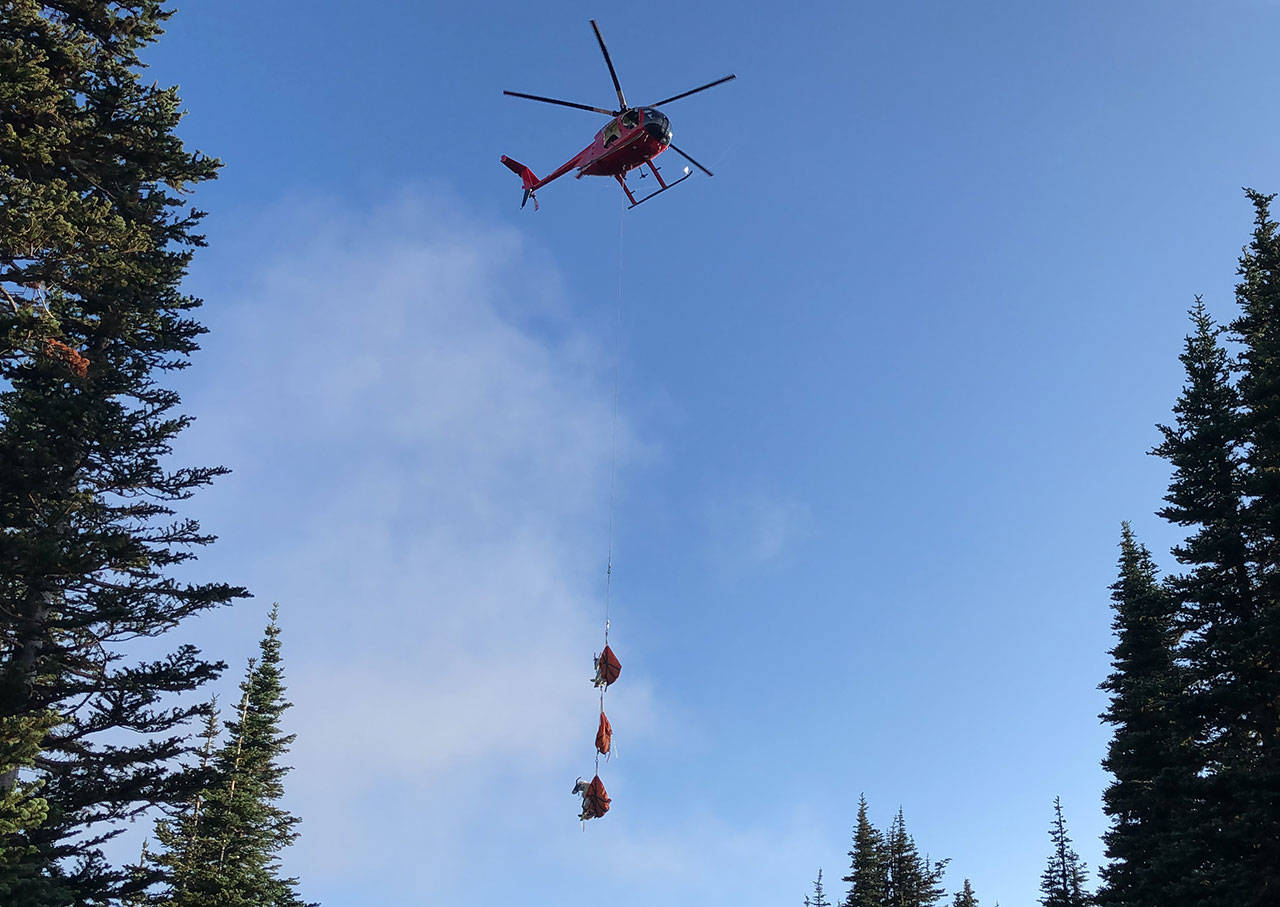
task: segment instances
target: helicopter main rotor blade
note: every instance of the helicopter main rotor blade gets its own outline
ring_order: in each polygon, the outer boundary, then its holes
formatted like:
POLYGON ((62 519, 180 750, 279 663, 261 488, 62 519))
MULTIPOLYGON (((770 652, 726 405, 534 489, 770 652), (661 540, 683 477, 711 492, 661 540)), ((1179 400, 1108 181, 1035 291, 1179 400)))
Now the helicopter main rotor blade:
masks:
POLYGON ((706 84, 697 88, 684 92, 657 102, 649 106, 656 107, 660 107, 666 104, 689 96, 732 80, 736 78, 735 73, 706 84))
POLYGON ((621 112, 628 109, 617 74, 600 31, 595 20, 593 18, 590 22, 604 57, 617 93, 621 112))
POLYGON ((712 172, 689 155, 673 144, 669 144, 668 147, 675 151, 680 155, 693 164, 709 176, 713 176, 712 172))
POLYGON ((604 114, 608 116, 616 116, 619 112, 582 104, 517 92, 509 91, 503 91, 504 95, 533 100, 563 106, 604 114))

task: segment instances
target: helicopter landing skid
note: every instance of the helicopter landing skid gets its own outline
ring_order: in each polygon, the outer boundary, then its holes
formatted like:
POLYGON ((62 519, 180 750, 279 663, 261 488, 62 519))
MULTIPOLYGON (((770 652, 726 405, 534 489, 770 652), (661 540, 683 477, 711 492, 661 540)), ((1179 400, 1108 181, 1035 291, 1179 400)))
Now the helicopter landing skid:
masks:
POLYGON ((692 175, 690 168, 686 166, 683 175, 678 179, 670 183, 664 181, 652 161, 648 161, 648 166, 659 183, 661 188, 638 200, 634 196, 627 185, 624 176, 618 174, 616 177, 630 202, 628 209, 633 208, 651 199, 684 181, 692 175))

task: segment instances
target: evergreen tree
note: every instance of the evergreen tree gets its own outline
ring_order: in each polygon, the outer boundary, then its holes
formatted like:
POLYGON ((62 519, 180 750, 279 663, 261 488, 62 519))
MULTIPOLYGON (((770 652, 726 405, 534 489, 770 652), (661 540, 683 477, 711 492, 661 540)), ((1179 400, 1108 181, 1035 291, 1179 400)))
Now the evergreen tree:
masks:
POLYGON ((1242 346, 1238 386, 1242 407, 1244 466, 1244 513, 1249 564, 1256 592, 1214 628, 1215 645, 1205 662, 1221 671, 1213 679, 1217 745, 1212 752, 1213 802, 1219 806, 1216 863, 1220 870, 1212 880, 1219 902, 1237 905, 1272 905, 1280 902, 1280 233, 1269 212, 1273 196, 1246 190, 1255 210, 1254 233, 1240 260, 1236 298, 1242 313, 1229 327, 1242 346))
POLYGON ((814 892, 812 898, 806 897, 805 901, 806 907, 831 907, 831 903, 826 899, 822 882, 822 871, 820 868, 817 878, 814 882, 814 892))
MULTIPOLYGON (((220 844, 210 839, 202 819, 206 800, 205 789, 226 782, 212 771, 212 762, 219 733, 219 718, 215 701, 206 717, 199 767, 207 779, 206 786, 199 791, 184 810, 173 820, 162 819, 156 823, 156 839, 162 850, 148 862, 162 870, 161 876, 169 881, 170 894, 175 898, 192 889, 204 890, 210 887, 209 879, 215 871, 220 844)), ((242 695, 241 715, 247 707, 247 698, 242 695)), ((139 872, 149 863, 144 860, 139 863, 139 872)), ((171 900, 166 896, 161 903, 171 900)))
POLYGON ((161 902, 172 907, 305 907, 296 892, 297 879, 280 877, 279 853, 297 837, 294 828, 299 820, 279 806, 288 767, 280 764, 295 736, 280 733, 283 713, 290 707, 284 695, 278 609, 273 607, 257 660, 251 662, 241 685, 242 696, 236 720, 227 721, 228 739, 210 761, 213 778, 206 791, 178 823, 163 828, 158 835, 168 851, 159 860, 171 873, 171 889, 161 902))
POLYGON ((884 840, 883 835, 869 820, 867 803, 864 794, 860 798, 852 849, 849 853, 851 865, 849 874, 842 878, 850 886, 842 907, 883 907, 885 896, 886 871, 883 860, 884 840))
POLYGON ((1106 718, 1117 727, 1106 764, 1117 776, 1106 797, 1113 823, 1106 840, 1114 862, 1104 872, 1103 902, 1119 905, 1193 903, 1207 907, 1245 907, 1280 903, 1280 687, 1280 403, 1280 234, 1270 215, 1271 197, 1246 189, 1255 211, 1253 237, 1240 259, 1236 297, 1241 311, 1228 330, 1242 351, 1234 362, 1219 343, 1219 332, 1198 298, 1192 316, 1194 328, 1181 357, 1187 376, 1171 427, 1161 426, 1163 441, 1153 452, 1169 461, 1174 471, 1160 516, 1190 531, 1186 540, 1173 551, 1185 571, 1168 582, 1178 608, 1172 621, 1162 615, 1152 569, 1138 562, 1146 553, 1135 551, 1117 598, 1115 670, 1105 687, 1114 694, 1106 718))
POLYGON ((1122 525, 1119 578, 1112 588, 1116 645, 1111 651, 1114 671, 1101 687, 1111 693, 1110 706, 1101 717, 1116 728, 1102 765, 1116 777, 1104 793, 1104 807, 1113 824, 1103 837, 1112 862, 1101 871, 1106 883, 1097 896, 1100 904, 1128 907, 1156 907, 1188 901, 1192 889, 1186 878, 1196 866, 1185 831, 1196 800, 1196 770, 1182 706, 1186 677, 1175 660, 1179 634, 1175 624, 1177 603, 1157 579, 1157 571, 1147 549, 1137 542, 1128 523, 1122 525))
POLYGON ((1072 847, 1068 836, 1059 798, 1055 798, 1054 805, 1055 816, 1050 829, 1052 851, 1042 876, 1040 889, 1042 894, 1040 902, 1043 907, 1087 907, 1094 902, 1086 889, 1087 876, 1085 867, 1072 847))
MULTIPOLYGON (((1103 895, 1116 903, 1143 903, 1144 898, 1191 900, 1204 905, 1238 905, 1229 887, 1234 850, 1224 841, 1224 795, 1220 770, 1226 754, 1241 747, 1240 724, 1233 717, 1236 684, 1233 679, 1237 629, 1255 607, 1256 592, 1249 560, 1245 489, 1247 469, 1242 461, 1244 426, 1239 393, 1231 381, 1231 362, 1218 340, 1219 332, 1198 297, 1191 313, 1193 327, 1180 358, 1187 374, 1183 390, 1174 407, 1175 426, 1160 426, 1164 441, 1152 451, 1170 462, 1173 472, 1161 517, 1192 532, 1172 553, 1187 571, 1172 578, 1169 585, 1178 602, 1177 625, 1183 641, 1176 654, 1183 668, 1177 705, 1165 717, 1179 723, 1180 740, 1167 752, 1158 796, 1178 801, 1160 808, 1150 797, 1147 807, 1167 810, 1167 821, 1149 816, 1146 828, 1115 826, 1118 864, 1108 868, 1108 889, 1103 895), (1156 862, 1132 862, 1143 851, 1156 862)), ((1119 792, 1122 800, 1138 788, 1119 792)))
POLYGON ((962 890, 955 893, 951 907, 978 907, 978 901, 972 889, 970 880, 966 878, 963 883, 962 890))
POLYGON ((15 716, 0 718, 0 775, 16 778, 12 785, 0 791, 0 903, 12 907, 36 907, 39 902, 32 899, 39 883, 36 869, 31 864, 29 858, 35 854, 26 837, 45 822, 48 812, 48 803, 41 795, 42 784, 37 781, 20 782, 16 780, 19 771, 32 767, 44 736, 58 723, 56 715, 50 713, 45 715, 15 716))
POLYGON ((183 205, 182 193, 215 175, 217 162, 186 151, 173 132, 182 113, 176 91, 140 82, 140 51, 159 36, 168 13, 158 0, 78 0, 74 4, 12 0, 0 9, 0 534, 0 752, 0 800, 9 805, 38 786, 44 804, 6 828, 0 848, 16 865, 6 876, 5 904, 96 904, 122 900, 139 890, 134 873, 107 864, 99 846, 127 821, 153 806, 175 806, 190 798, 197 775, 178 767, 188 722, 206 709, 172 699, 215 677, 220 669, 187 645, 153 661, 129 664, 121 648, 131 640, 161 636, 190 616, 245 594, 229 584, 181 584, 170 573, 210 539, 192 519, 175 519, 173 507, 223 470, 161 465, 189 418, 175 413, 179 397, 159 383, 165 372, 185 367, 203 328, 189 315, 200 303, 179 291, 193 248, 204 242, 194 230, 202 214, 183 205))
POLYGON ((884 904, 888 907, 931 907, 944 897, 945 890, 941 882, 948 861, 930 862, 928 858, 920 855, 913 838, 906 830, 903 812, 900 808, 884 837, 882 862, 885 869, 885 893, 884 904))

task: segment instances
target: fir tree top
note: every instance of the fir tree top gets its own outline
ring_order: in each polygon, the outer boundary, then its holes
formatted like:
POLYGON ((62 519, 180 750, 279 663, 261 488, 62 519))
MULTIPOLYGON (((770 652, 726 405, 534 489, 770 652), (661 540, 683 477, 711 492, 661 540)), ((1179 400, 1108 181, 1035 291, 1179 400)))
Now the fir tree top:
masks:
POLYGON ((955 893, 951 907, 978 907, 978 901, 972 889, 970 880, 966 878, 963 882, 962 890, 955 893))
POLYGON ((811 907, 831 907, 830 903, 825 897, 822 879, 822 870, 819 869, 816 880, 813 882, 814 888, 814 892, 812 898, 806 897, 805 903, 811 907))
POLYGON ((1061 807, 1060 798, 1054 797, 1054 818, 1050 827, 1052 850, 1041 879, 1041 904, 1045 907, 1089 907, 1094 901, 1086 889, 1087 875, 1085 866, 1071 845, 1061 807))
POLYGON ((284 793, 283 780, 290 769, 281 762, 295 736, 281 732, 282 715, 290 706, 284 695, 278 606, 274 607, 259 647, 259 656, 249 661, 235 717, 226 722, 227 738, 209 760, 211 779, 194 810, 189 810, 176 826, 158 828, 158 836, 167 851, 160 860, 172 873, 171 893, 164 902, 172 907, 306 907, 296 893, 297 879, 281 877, 279 855, 295 839, 298 820, 278 804, 284 793))
POLYGON ((851 862, 849 874, 842 878, 850 887, 841 907, 880 907, 885 893, 884 839, 882 833, 870 822, 865 794, 860 796, 852 849, 848 852, 851 862))

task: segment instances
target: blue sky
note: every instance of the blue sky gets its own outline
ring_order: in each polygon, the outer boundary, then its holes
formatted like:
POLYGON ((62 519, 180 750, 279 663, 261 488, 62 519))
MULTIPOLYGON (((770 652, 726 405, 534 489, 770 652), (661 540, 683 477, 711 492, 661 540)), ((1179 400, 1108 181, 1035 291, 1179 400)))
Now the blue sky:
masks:
POLYGON ((1181 384, 1177 353, 1194 293, 1227 319, 1234 265, 1252 216, 1240 186, 1276 191, 1277 2, 886 4, 822 3, 783 13, 778 5, 378 4, 275 2, 253 9, 217 2, 182 8, 149 58, 155 79, 182 86, 185 140, 227 162, 220 181, 199 191, 210 241, 189 278, 213 331, 181 385, 197 421, 179 455, 236 470, 192 505, 220 541, 197 570, 249 585, 258 598, 190 629, 207 651, 237 664, 252 651, 271 600, 281 602, 296 744, 289 803, 304 821, 285 865, 324 904, 557 902, 605 891, 618 906, 680 900, 753 905, 799 904, 819 866, 837 895, 860 792, 882 825, 901 806, 922 850, 951 859, 950 886, 969 876, 983 904, 1034 904, 1054 795, 1089 866, 1101 861, 1102 697, 1119 521, 1129 518, 1165 563, 1174 536, 1154 519, 1166 471, 1146 453, 1181 384), (678 144, 716 171, 629 213, 611 180, 566 178, 541 192, 542 211, 519 210, 519 181, 497 161, 505 153, 545 174, 589 142, 602 117, 503 97, 503 88, 609 105, 612 87, 586 21, 598 18, 630 101, 643 104, 735 71, 738 81, 668 106, 678 144), (590 769, 595 700, 586 679, 599 634, 615 448, 613 635, 625 672, 608 700, 620 756, 602 774, 616 802, 607 819, 580 830, 569 786, 590 769))

